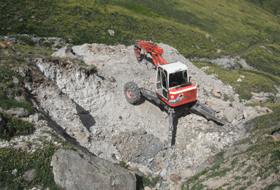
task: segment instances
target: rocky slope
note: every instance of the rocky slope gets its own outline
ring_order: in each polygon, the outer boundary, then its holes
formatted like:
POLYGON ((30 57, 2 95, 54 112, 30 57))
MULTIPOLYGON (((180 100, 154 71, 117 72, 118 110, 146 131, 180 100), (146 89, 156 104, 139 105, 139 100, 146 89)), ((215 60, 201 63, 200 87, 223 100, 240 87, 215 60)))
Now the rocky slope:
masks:
MULTIPOLYGON (((164 188, 174 188, 171 181, 170 176, 175 174, 180 176, 182 180, 204 169, 200 165, 208 159, 211 164, 211 157, 226 147, 230 146, 235 141, 243 138, 249 132, 244 123, 257 116, 271 111, 269 109, 246 107, 241 103, 231 87, 222 83, 213 76, 207 75, 178 53, 176 49, 164 44, 159 44, 165 50, 164 57, 168 62, 179 61, 187 65, 193 82, 198 86, 198 99, 216 111, 220 117, 225 118, 230 124, 226 126, 220 126, 200 116, 185 111, 176 113, 175 120, 175 130, 176 134, 175 145, 171 148, 167 148, 168 122, 168 114, 163 108, 159 108, 152 102, 143 99, 141 104, 136 106, 130 105, 125 99, 123 92, 123 87, 126 82, 133 81, 141 87, 154 90, 155 68, 148 57, 138 64, 135 58, 132 46, 127 47, 123 45, 109 46, 98 44, 86 44, 73 47, 74 52, 82 56, 85 62, 96 67, 90 71, 70 63, 38 58, 35 62, 38 68, 52 83, 26 83, 25 86, 36 99, 37 108, 50 118, 60 129, 77 140, 80 144, 99 157, 104 158, 113 162, 125 161, 130 169, 148 175, 150 174, 154 176, 160 175, 168 185, 164 188), (232 98, 232 102, 222 100, 225 94, 232 98)), ((62 48, 52 55, 55 57, 68 57, 65 53, 66 48, 62 48)))

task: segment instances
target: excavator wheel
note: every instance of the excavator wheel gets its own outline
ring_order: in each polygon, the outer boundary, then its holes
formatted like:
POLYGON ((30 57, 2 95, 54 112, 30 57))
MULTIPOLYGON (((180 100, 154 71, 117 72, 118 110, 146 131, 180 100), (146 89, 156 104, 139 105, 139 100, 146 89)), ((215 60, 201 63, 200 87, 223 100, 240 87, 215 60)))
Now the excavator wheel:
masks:
POLYGON ((127 101, 131 104, 136 104, 140 101, 141 97, 141 94, 137 84, 133 82, 129 82, 125 84, 124 89, 124 94, 126 98, 127 101))

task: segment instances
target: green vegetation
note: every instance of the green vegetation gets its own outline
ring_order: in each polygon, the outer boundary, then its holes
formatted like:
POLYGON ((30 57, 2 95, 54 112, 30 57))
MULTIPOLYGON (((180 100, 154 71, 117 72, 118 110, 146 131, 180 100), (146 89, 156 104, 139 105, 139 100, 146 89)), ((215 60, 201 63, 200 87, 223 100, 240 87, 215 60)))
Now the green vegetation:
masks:
POLYGON ((245 0, 248 2, 256 4, 258 6, 259 6, 265 10, 274 14, 280 14, 280 2, 277 0, 264 1, 262 0, 245 0))
POLYGON ((51 164, 51 159, 53 155, 57 150, 61 148, 66 149, 74 149, 73 147, 66 144, 63 145, 63 147, 56 146, 49 142, 44 142, 44 149, 37 149, 34 153, 29 153, 25 150, 20 150, 12 148, 4 148, 0 149, 0 188, 4 188, 7 187, 12 190, 21 189, 28 189, 33 187, 37 185, 41 186, 44 190, 45 188, 54 189, 61 189, 55 184, 51 164), (26 181, 23 176, 25 171, 29 170, 35 168, 36 172, 34 179, 31 181, 26 181), (14 169, 17 170, 16 174, 11 174, 14 169))
POLYGON ((30 103, 25 101, 23 102, 19 102, 15 100, 13 100, 7 99, 3 92, 0 91, 0 102, 1 108, 4 108, 2 109, 7 110, 13 108, 23 108, 27 110, 29 114, 32 114, 33 113, 33 109, 30 103))
MULTIPOLYGON (((280 78, 264 72, 252 70, 244 69, 239 70, 235 70, 223 68, 220 67, 212 64, 199 62, 192 62, 199 68, 201 68, 205 66, 209 66, 209 69, 205 70, 205 73, 209 75, 213 74, 214 75, 219 79, 223 81, 223 82, 232 86, 236 93, 240 95, 239 98, 242 99, 248 100, 252 97, 251 92, 272 92, 276 93, 277 91, 274 86, 274 82, 278 84, 279 81, 280 83, 280 78), (241 82, 236 82, 239 77, 243 81, 241 82)), ((230 99, 227 94, 224 98, 225 99, 230 99)))
POLYGON ((154 178, 150 175, 148 176, 142 176, 142 181, 144 186, 148 186, 152 188, 153 188, 159 179, 159 176, 158 176, 154 178))
MULTIPOLYGON (((280 60, 279 45, 280 19, 273 14, 279 13, 279 0, 274 0, 265 2, 260 0, 218 0, 210 1, 198 0, 194 1, 172 0, 167 1, 161 0, 137 0, 133 1, 127 0, 94 0, 90 1, 86 0, 51 0, 47 1, 29 0, 25 1, 15 0, 5 0, 0 3, 1 19, 1 26, 0 35, 15 34, 34 34, 38 36, 54 36, 61 37, 74 44, 93 43, 100 43, 113 45, 118 43, 129 45, 133 43, 136 39, 149 40, 166 43, 178 49, 181 53, 187 57, 204 57, 215 58, 219 56, 216 53, 217 49, 221 49, 222 54, 239 55, 247 60, 254 67, 274 75, 280 76, 280 71, 279 58, 280 60), (110 36, 107 29, 111 29, 115 31, 115 36, 110 36), (206 39, 205 34, 209 34, 210 38, 206 39), (261 45, 268 49, 259 48, 261 45), (269 49, 273 54, 269 53, 269 49)), ((48 47, 51 44, 44 44, 48 47)))
POLYGON ((226 176, 229 171, 233 180, 229 183, 220 186, 222 187, 226 185, 228 189, 245 189, 254 184, 254 180, 258 177, 264 181, 261 183, 266 185, 266 189, 273 189, 280 186, 280 182, 273 182, 273 184, 265 183, 267 179, 275 174, 279 176, 280 170, 280 152, 279 148, 280 144, 280 139, 272 134, 279 131, 280 113, 280 104, 264 103, 258 103, 256 104, 250 104, 250 106, 266 106, 274 111, 274 113, 261 116, 254 119, 256 124, 247 140, 247 141, 236 142, 236 145, 240 145, 249 144, 248 141, 252 144, 245 150, 240 150, 236 149, 234 154, 230 157, 226 158, 224 156, 224 152, 217 154, 215 158, 215 164, 211 167, 203 171, 188 179, 184 184, 184 189, 202 189, 207 186, 203 185, 203 182, 213 178, 226 176), (234 171, 238 171, 243 173, 243 176, 235 176, 234 171), (245 164, 247 163, 252 163, 249 165, 245 164), (245 183, 240 183, 245 181, 245 183))
POLYGON ((22 36, 20 36, 16 37, 16 38, 24 42, 28 45, 30 46, 34 46, 34 42, 30 39, 26 37, 22 36))
POLYGON ((25 73, 27 74, 27 75, 25 79, 19 74, 18 70, 19 66, 24 66, 26 62, 25 57, 17 55, 15 51, 11 48, 9 48, 5 50, 0 50, 0 104, 2 108, 3 109, 7 110, 11 108, 21 107, 25 108, 28 112, 29 114, 33 114, 33 109, 31 105, 27 100, 26 102, 27 94, 25 91, 23 86, 24 80, 29 80, 30 78, 30 72, 25 73), (19 102, 15 100, 15 97, 20 97, 23 101, 19 102))
POLYGON ((254 73, 258 75, 260 75, 264 76, 274 82, 278 85, 280 85, 280 77, 275 76, 268 73, 256 70, 242 69, 242 71, 254 73))
POLYGON ((264 71, 268 73, 272 74, 276 76, 280 76, 280 45, 276 44, 268 44, 264 45, 266 49, 265 49, 258 47, 263 44, 259 44, 259 45, 254 47, 252 50, 252 51, 244 53, 243 56, 247 61, 247 63, 255 68, 255 69, 264 71), (274 54, 269 53, 268 51, 274 52, 272 53, 274 54))
POLYGON ((33 124, 27 122, 23 120, 9 115, 4 113, 3 116, 4 120, 6 124, 4 128, 4 131, 0 134, 0 138, 8 140, 11 140, 9 139, 14 136, 25 135, 33 134, 34 130, 33 124))
POLYGON ((51 41, 49 42, 43 42, 42 46, 43 44, 43 47, 51 48, 52 46, 55 42, 51 41))
POLYGON ((121 167, 126 168, 127 168, 126 163, 125 161, 120 161, 119 164, 121 167))

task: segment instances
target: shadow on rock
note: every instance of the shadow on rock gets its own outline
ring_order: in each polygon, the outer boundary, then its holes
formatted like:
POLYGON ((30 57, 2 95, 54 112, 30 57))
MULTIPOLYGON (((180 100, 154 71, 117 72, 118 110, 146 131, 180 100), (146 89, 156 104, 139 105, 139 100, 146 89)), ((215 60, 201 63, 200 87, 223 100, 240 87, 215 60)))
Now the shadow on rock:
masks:
POLYGON ((153 70, 154 68, 156 71, 156 67, 152 59, 152 58, 146 56, 148 55, 142 54, 141 54, 139 58, 139 62, 143 62, 141 61, 145 60, 145 63, 148 68, 148 64, 150 63, 154 66, 153 70))
POLYGON ((76 139, 67 134, 63 128, 58 124, 54 121, 52 120, 48 113, 45 112, 43 108, 42 108, 40 104, 33 95, 29 94, 30 98, 34 101, 32 102, 35 103, 39 109, 36 109, 37 112, 42 114, 43 118, 47 121, 49 127, 51 127, 56 133, 57 134, 61 136, 68 142, 73 146, 78 149, 89 154, 93 156, 97 156, 91 152, 87 149, 81 145, 80 144, 76 139))
MULTIPOLYGON (((176 141, 176 134, 177 130, 178 122, 181 117, 184 117, 190 114, 190 113, 186 107, 178 107, 174 109, 175 111, 175 113, 173 115, 173 124, 172 139, 171 144, 174 145, 176 141)), ((168 108, 167 104, 166 106, 162 104, 159 101, 161 100, 158 100, 158 102, 149 99, 142 96, 140 102, 136 105, 139 105, 145 102, 146 101, 150 102, 150 103, 159 108, 161 109, 159 110, 166 112, 168 114, 168 108)), ((166 123, 166 130, 168 130, 168 123, 166 123)))
POLYGON ((90 127, 94 126, 96 123, 96 122, 92 115, 86 110, 74 101, 73 102, 75 103, 78 116, 79 116, 82 123, 88 130, 90 133, 90 127))

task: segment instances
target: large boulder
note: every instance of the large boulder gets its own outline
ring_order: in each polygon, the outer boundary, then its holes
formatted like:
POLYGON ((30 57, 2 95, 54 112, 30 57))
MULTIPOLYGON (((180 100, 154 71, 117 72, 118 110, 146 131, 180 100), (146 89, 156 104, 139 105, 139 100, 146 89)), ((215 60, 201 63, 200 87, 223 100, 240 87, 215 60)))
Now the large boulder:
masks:
POLYGON ((53 155, 52 160, 53 171, 54 175, 54 179, 57 185, 68 190, 73 190, 104 189, 108 190, 112 189, 117 190, 136 190, 136 179, 133 173, 125 169, 106 160, 97 157, 91 156, 81 152, 77 152, 69 150, 60 149, 53 155))
POLYGON ((0 133, 2 133, 4 129, 5 125, 5 122, 3 117, 1 113, 0 114, 0 133))
POLYGON ((235 118, 238 113, 238 112, 235 108, 231 107, 227 107, 224 112, 225 117, 227 120, 227 121, 231 123, 235 118))
POLYGON ((217 112, 219 112, 227 107, 229 107, 227 106, 231 103, 225 102, 223 100, 217 99, 209 99, 204 102, 209 106, 210 106, 210 108, 217 112))

